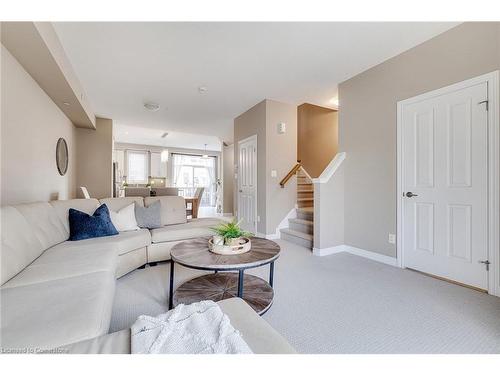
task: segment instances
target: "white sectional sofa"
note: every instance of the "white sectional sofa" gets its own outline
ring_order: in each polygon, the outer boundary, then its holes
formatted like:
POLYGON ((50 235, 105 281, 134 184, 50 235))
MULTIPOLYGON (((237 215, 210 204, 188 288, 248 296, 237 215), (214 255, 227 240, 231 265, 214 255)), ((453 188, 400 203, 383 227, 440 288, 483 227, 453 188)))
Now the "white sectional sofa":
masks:
MULTIPOLYGON (((67 351, 84 353, 95 352, 126 352, 130 344, 128 330, 108 335, 116 279, 148 263, 169 260, 172 246, 181 241, 211 234, 210 227, 218 223, 218 219, 198 219, 187 221, 183 197, 166 196, 155 198, 137 198, 77 199, 62 201, 41 202, 1 207, 1 229, 0 348, 5 352, 35 352, 65 346, 67 351), (71 207, 91 215, 100 204, 105 203, 110 210, 116 211, 134 202, 140 205, 149 204, 160 199, 162 227, 151 231, 147 229, 120 233, 116 235, 79 241, 69 241, 69 229, 68 212, 71 207)), ((250 339, 249 345, 256 352, 294 352, 288 343, 239 299, 232 302, 222 301, 221 306, 236 327, 250 339), (255 332, 267 332, 262 341, 255 337, 255 332)))

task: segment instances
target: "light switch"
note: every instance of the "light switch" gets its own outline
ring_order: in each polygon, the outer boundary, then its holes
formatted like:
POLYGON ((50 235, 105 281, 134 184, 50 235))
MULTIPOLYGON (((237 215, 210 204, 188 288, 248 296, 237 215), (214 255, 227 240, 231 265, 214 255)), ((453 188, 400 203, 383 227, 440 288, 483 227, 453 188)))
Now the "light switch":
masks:
POLYGON ((276 178, 277 176, 277 171, 275 170, 271 170, 271 177, 276 178))
POLYGON ((394 234, 389 234, 388 238, 388 242, 392 244, 395 244, 396 242, 396 235, 394 234))
POLYGON ((284 134, 286 131, 286 123, 279 123, 278 126, 278 133, 280 134, 284 134))

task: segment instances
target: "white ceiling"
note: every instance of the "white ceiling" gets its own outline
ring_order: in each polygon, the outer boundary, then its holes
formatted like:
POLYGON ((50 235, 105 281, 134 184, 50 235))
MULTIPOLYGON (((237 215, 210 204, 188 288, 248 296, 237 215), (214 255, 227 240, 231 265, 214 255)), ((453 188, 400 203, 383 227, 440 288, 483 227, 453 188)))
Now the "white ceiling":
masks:
POLYGON ((337 84, 456 25, 456 23, 267 23, 134 23, 55 23, 56 30, 94 110, 97 115, 113 119, 118 126, 132 126, 198 134, 215 135, 226 141, 232 140, 234 118, 265 98, 296 104, 307 102, 328 107, 337 93, 337 84), (158 112, 149 112, 142 106, 145 101, 158 102, 162 107, 158 112), (197 91, 201 85, 209 90, 203 95, 197 91))
POLYGON ((172 131, 168 131, 168 135, 163 138, 164 130, 156 128, 150 128, 117 124, 113 124, 113 135, 115 142, 150 145, 166 147, 173 147, 193 149, 204 150, 206 145, 206 149, 212 151, 221 151, 222 147, 221 142, 217 136, 210 136, 202 134, 196 134, 172 131))

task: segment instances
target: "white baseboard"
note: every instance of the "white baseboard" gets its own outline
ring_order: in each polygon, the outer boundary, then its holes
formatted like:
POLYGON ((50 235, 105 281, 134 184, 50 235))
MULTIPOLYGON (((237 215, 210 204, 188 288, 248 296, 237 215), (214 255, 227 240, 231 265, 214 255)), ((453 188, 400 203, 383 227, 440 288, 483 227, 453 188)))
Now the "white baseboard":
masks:
POLYGON ((319 256, 324 256, 342 252, 346 252, 355 255, 366 258, 389 265, 393 266, 397 266, 397 260, 396 258, 384 255, 347 245, 339 245, 333 247, 321 249, 313 248, 313 254, 319 256))
POLYGON ((268 234, 265 234, 257 232, 256 235, 258 237, 259 237, 271 240, 280 239, 280 232, 268 234))
POLYGON ((342 252, 347 252, 346 245, 340 245, 332 247, 319 249, 317 248, 313 248, 313 255, 320 256, 325 256, 342 252))

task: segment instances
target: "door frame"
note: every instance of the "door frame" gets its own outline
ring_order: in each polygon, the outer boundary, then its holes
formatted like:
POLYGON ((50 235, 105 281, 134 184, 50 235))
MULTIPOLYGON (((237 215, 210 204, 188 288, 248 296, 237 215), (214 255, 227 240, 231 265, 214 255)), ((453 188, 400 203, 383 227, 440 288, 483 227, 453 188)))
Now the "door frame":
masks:
POLYGON ((405 268, 404 255, 404 218, 403 189, 404 166, 403 157, 403 139, 402 118, 403 108, 407 105, 448 93, 466 88, 486 81, 488 88, 488 166, 488 259, 491 263, 488 278, 488 293, 500 297, 500 248, 499 243, 500 229, 499 225, 500 207, 500 195, 499 180, 500 172, 499 139, 500 135, 499 126, 499 70, 492 72, 457 83, 410 98, 397 102, 397 263, 399 267, 405 268))
POLYGON ((258 201, 257 199, 258 195, 258 182, 257 178, 258 174, 258 140, 257 133, 253 135, 238 141, 237 156, 238 156, 237 163, 238 168, 237 177, 237 213, 236 218, 239 219, 240 207, 239 208, 240 196, 240 180, 241 182, 240 175, 241 171, 240 166, 240 157, 239 159, 240 151, 240 144, 253 140, 255 141, 255 166, 254 170, 255 192, 255 198, 254 211, 255 215, 254 229, 254 233, 257 233, 258 201))

